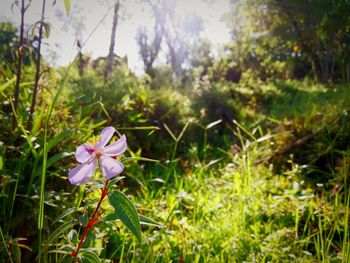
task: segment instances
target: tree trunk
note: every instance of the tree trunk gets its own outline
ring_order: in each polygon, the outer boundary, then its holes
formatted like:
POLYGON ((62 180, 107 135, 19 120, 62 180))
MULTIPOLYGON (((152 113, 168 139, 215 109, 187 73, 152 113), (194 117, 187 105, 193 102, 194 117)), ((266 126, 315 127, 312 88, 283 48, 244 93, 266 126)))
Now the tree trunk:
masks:
POLYGON ((35 109, 37 92, 38 90, 38 85, 40 76, 40 72, 41 52, 41 44, 43 27, 45 11, 45 8, 46 0, 43 0, 42 5, 42 10, 40 24, 39 29, 38 48, 37 52, 36 71, 35 80, 33 93, 32 102, 29 115, 28 129, 31 129, 32 122, 35 109))
POLYGON ((81 78, 84 74, 84 69, 85 65, 83 56, 82 51, 82 47, 79 40, 77 42, 78 49, 79 47, 78 58, 78 69, 79 75, 81 78))
POLYGON ((305 52, 309 57, 311 61, 313 72, 317 80, 323 82, 322 72, 317 55, 316 55, 311 52, 307 52, 305 49, 305 52))
POLYGON ((119 0, 115 3, 114 10, 113 22, 112 26, 111 39, 108 56, 107 57, 107 64, 105 70, 105 77, 107 77, 111 71, 112 70, 112 66, 114 54, 115 42, 115 38, 118 21, 118 13, 120 5, 119 0))

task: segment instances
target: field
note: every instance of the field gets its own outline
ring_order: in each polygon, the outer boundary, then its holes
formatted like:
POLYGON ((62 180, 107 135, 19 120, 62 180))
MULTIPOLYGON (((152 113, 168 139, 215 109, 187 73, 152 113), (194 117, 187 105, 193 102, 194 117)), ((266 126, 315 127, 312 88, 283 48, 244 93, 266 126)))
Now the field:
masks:
MULTIPOLYGON (((350 262, 350 63, 349 1, 304 1, 244 0, 226 2, 229 7, 222 16, 230 29, 231 40, 218 48, 203 37, 204 17, 182 13, 176 7, 182 0, 139 1, 151 10, 152 25, 140 26, 135 37, 144 66, 142 74, 136 74, 128 64, 128 58, 115 55, 115 46, 119 44, 115 29, 130 19, 126 12, 131 2, 115 0, 113 5, 106 1, 107 12, 84 40, 78 39, 84 21, 80 15, 85 6, 68 0, 60 1, 57 14, 69 29, 77 29, 72 58, 68 65, 59 65, 53 51, 52 57, 43 55, 41 48, 56 28, 49 22, 48 4, 43 0, 41 20, 31 25, 24 23, 23 18, 38 12, 34 2, 22 0, 12 4, 21 19, 16 25, 4 20, 0 14, 0 263, 41 262, 254 262, 350 262), (96 58, 85 52, 87 44, 109 13, 112 24, 111 41, 108 56, 96 58)), ((215 9, 226 1, 196 1, 197 6, 215 9)))
MULTIPOLYGON (((94 138, 104 126, 112 126, 121 134, 126 134, 129 149, 124 155, 125 172, 116 187, 128 195, 140 213, 158 223, 142 226, 142 241, 138 242, 131 232, 117 220, 102 219, 88 234, 84 246, 101 258, 125 262, 171 262, 279 262, 284 261, 313 262, 318 261, 347 262, 350 256, 348 227, 350 198, 348 190, 349 156, 348 142, 349 134, 349 101, 344 99, 350 96, 348 87, 338 85, 330 87, 307 81, 302 82, 294 81, 243 82, 239 84, 222 84, 208 86, 205 92, 177 90, 150 90, 132 77, 114 80, 125 82, 121 85, 115 84, 96 86, 89 82, 90 78, 98 78, 92 74, 82 80, 69 79, 57 90, 48 92, 41 102, 42 112, 34 121, 31 131, 27 132, 22 118, 18 117, 18 127, 15 131, 16 137, 9 137, 11 120, 3 110, 2 118, 7 125, 3 127, 1 140, 2 196, 2 241, 10 244, 7 250, 2 246, 2 255, 11 255, 14 262, 35 257, 40 239, 45 245, 41 248, 42 258, 51 261, 67 260, 70 251, 77 243, 85 222, 97 203, 100 189, 96 189, 96 181, 85 186, 73 187, 67 182, 68 171, 75 166, 74 151, 77 146, 94 138), (238 113, 231 123, 221 116, 238 113), (42 193, 39 186, 44 182, 45 187, 42 193), (53 111, 48 115, 44 112, 46 108, 53 111), (45 211, 41 219, 40 206, 45 211), (42 219, 42 229, 36 228, 42 219), (219 103, 225 97, 225 105, 219 103), (46 148, 41 148, 46 139, 46 148)), ((105 201, 102 205, 106 215, 112 208, 105 201)), ((3 97, 6 93, 6 84, 2 86, 3 97)), ((94 179, 101 176, 98 172, 94 179)))

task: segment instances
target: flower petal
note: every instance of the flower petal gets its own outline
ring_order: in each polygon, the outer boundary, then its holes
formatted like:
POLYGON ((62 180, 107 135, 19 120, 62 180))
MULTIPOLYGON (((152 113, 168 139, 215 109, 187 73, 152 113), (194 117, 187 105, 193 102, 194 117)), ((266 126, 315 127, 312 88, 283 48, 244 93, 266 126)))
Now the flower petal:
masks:
POLYGON ((109 126, 102 130, 101 134, 98 141, 96 145, 96 149, 99 150, 101 150, 109 141, 113 135, 115 131, 115 129, 113 127, 109 126))
POLYGON ((109 180, 110 179, 121 173, 124 169, 124 168, 123 164, 119 161, 112 158, 108 156, 101 156, 99 159, 99 163, 103 174, 105 178, 109 180))
POLYGON ((76 185, 81 185, 86 183, 90 181, 94 171, 95 171, 96 165, 96 160, 95 158, 92 162, 88 162, 81 164, 78 166, 69 171, 69 176, 68 178, 71 184, 76 185))
POLYGON ((94 148, 91 145, 85 144, 78 147, 77 148, 75 155, 77 161, 81 163, 85 163, 86 162, 92 157, 92 152, 94 151, 90 150, 94 148), (88 152, 89 148, 91 153, 88 152))
POLYGON ((124 134, 122 137, 115 142, 107 146, 103 149, 103 154, 107 156, 117 156, 125 152, 127 148, 126 138, 124 134))

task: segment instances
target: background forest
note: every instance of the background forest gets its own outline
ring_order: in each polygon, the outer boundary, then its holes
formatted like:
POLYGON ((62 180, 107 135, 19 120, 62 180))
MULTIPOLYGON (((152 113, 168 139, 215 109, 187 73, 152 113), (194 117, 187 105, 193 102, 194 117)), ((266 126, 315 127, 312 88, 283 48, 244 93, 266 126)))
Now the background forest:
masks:
MULTIPOLYGON (((350 187, 350 0, 234 0, 222 18, 230 30, 230 40, 219 48, 203 36, 204 18, 196 14, 178 13, 176 0, 137 1, 151 10, 153 26, 140 26, 135 37, 144 72, 136 74, 128 65, 128 58, 115 53, 118 37, 116 32, 127 6, 127 1, 111 0, 109 10, 113 15, 111 34, 104 39, 110 43, 103 57, 94 58, 83 49, 89 38, 84 40, 77 34, 74 48, 78 50, 68 66, 56 65, 40 52, 55 27, 44 13, 60 3, 65 17, 71 19, 67 27, 74 27, 73 0, 41 1, 41 10, 34 10, 30 0, 9 1, 21 16, 19 26, 4 20, 0 25, 0 262, 350 262, 350 187), (98 170, 90 183, 82 186, 70 185, 67 174, 76 164, 74 153, 79 145, 96 139, 106 126, 115 127, 117 137, 126 134, 128 149, 119 159, 126 168, 113 182, 110 189, 117 189, 135 206, 142 236, 119 215, 109 213, 116 206, 102 201, 102 213, 85 237, 85 232, 104 186, 103 177, 98 170), (38 15, 36 24, 27 24, 25 16, 32 12, 38 15), (78 242, 85 238, 81 248, 78 242)), ((214 9, 219 3, 213 0, 204 2, 214 9)))

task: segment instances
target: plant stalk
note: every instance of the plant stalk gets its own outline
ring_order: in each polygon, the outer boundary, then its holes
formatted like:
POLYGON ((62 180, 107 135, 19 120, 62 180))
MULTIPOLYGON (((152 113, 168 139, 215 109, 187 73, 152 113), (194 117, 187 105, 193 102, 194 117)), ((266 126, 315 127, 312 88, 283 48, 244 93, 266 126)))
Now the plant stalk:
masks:
POLYGON ((98 212, 99 209, 102 203, 102 202, 107 195, 108 192, 107 191, 108 180, 106 180, 106 184, 104 188, 101 191, 101 196, 97 205, 86 227, 85 228, 83 233, 77 246, 77 250, 71 252, 71 256, 75 258, 78 254, 84 242, 89 230, 93 228, 99 221, 99 217, 101 216, 102 212, 98 212))
POLYGON ((31 129, 36 102, 36 98, 38 89, 38 85, 40 76, 40 72, 41 52, 41 45, 43 29, 43 28, 45 9, 46 0, 43 0, 42 5, 42 10, 40 24, 39 28, 38 47, 37 52, 36 71, 35 80, 33 93, 31 106, 29 115, 28 128, 29 129, 31 129))
MULTIPOLYGON (((17 67, 16 80, 13 103, 14 101, 14 109, 16 112, 17 108, 19 99, 19 87, 21 80, 22 63, 23 59, 24 51, 24 36, 23 38, 24 32, 24 16, 26 8, 25 5, 25 0, 21 0, 21 7, 20 11, 21 15, 20 34, 19 44, 18 51, 18 60, 17 67)), ((17 122, 15 114, 13 114, 12 117, 12 131, 14 131, 17 122)))

